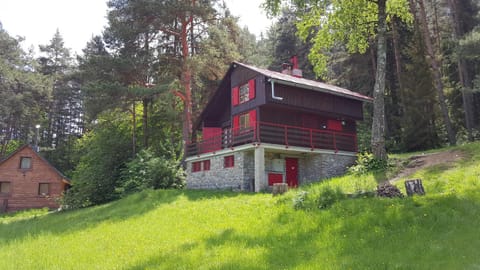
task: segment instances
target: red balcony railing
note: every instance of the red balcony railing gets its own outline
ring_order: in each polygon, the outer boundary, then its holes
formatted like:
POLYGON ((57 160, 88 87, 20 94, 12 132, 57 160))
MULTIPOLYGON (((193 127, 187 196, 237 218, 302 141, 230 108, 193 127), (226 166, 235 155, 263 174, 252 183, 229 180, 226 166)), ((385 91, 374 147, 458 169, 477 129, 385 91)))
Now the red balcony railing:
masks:
POLYGON ((327 150, 357 152, 357 142, 356 135, 349 133, 315 129, 262 122, 258 122, 255 127, 240 129, 230 129, 224 130, 222 134, 210 137, 197 142, 192 142, 187 145, 187 156, 192 156, 204 153, 212 152, 245 144, 254 142, 261 143, 266 143, 283 145, 287 147, 292 146, 308 147, 312 150, 317 149, 325 149, 327 150))

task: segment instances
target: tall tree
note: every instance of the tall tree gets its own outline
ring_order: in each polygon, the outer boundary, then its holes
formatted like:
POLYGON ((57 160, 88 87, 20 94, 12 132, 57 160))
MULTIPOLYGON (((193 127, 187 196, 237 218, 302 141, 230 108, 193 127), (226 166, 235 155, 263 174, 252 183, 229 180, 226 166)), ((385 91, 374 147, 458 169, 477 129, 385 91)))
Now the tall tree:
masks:
POLYGON ((0 158, 6 154, 12 141, 24 143, 32 143, 35 135, 35 126, 45 120, 43 116, 47 113, 46 109, 50 101, 51 93, 51 83, 48 78, 36 72, 36 64, 32 57, 21 49, 21 45, 22 39, 12 37, 4 30, 0 23, 0 158))
POLYGON ((425 4, 423 0, 410 0, 412 12, 415 16, 415 18, 418 23, 419 24, 427 54, 426 56, 433 74, 434 84, 437 91, 438 100, 443 118, 444 123, 450 145, 456 145, 456 135, 452 125, 448 109, 444 92, 444 86, 442 78, 441 64, 439 60, 439 56, 434 47, 434 41, 432 40, 432 36, 428 26, 427 15, 425 7, 425 4), (416 8, 418 5, 418 12, 416 12, 416 8))
MULTIPOLYGON (((377 159, 386 160, 387 156, 385 146, 385 112, 384 103, 386 60, 386 36, 387 14, 394 15, 405 21, 411 20, 407 0, 385 0, 371 1, 367 0, 329 1, 317 1, 313 2, 298 0, 292 1, 300 10, 306 10, 302 19, 298 24, 300 36, 305 39, 315 31, 316 35, 312 38, 313 46, 309 56, 314 66, 315 72, 319 75, 325 74, 327 67, 327 58, 325 51, 332 48, 338 42, 344 42, 349 53, 359 52, 364 53, 368 49, 370 39, 375 35, 377 40, 377 49, 374 92, 374 107, 372 129, 372 138, 371 145, 373 154, 377 159)), ((266 0, 264 5, 267 10, 275 14, 280 10, 280 0, 266 0)))

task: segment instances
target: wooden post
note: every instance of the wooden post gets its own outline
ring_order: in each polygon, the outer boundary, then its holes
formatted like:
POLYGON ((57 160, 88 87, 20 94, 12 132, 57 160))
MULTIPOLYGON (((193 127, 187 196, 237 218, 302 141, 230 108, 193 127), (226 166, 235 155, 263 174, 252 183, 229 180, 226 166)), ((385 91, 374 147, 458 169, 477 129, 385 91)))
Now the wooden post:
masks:
POLYGON ((405 181, 405 186, 407 195, 409 196, 413 196, 415 194, 421 195, 425 195, 425 192, 422 183, 421 179, 411 179, 413 180, 409 180, 405 181))

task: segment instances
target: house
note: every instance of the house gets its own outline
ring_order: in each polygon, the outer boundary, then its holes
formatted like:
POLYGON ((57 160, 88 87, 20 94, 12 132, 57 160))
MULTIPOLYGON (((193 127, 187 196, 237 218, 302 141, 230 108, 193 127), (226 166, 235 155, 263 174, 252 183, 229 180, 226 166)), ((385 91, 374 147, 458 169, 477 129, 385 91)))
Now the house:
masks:
POLYGON ((69 180, 57 170, 46 160, 36 152, 29 145, 24 145, 8 156, 0 162, 0 212, 8 212, 31 208, 42 208, 47 207, 52 209, 60 207, 56 200, 57 200, 70 184, 69 180))
POLYGON ((292 187, 343 174, 348 166, 355 162, 357 149, 356 122, 363 119, 363 102, 372 102, 371 98, 343 88, 302 78, 294 57, 282 73, 272 71, 236 62, 232 63, 223 79, 194 126, 193 140, 186 146, 187 188, 196 189, 228 189, 250 191, 269 190, 274 183, 286 183, 292 187))

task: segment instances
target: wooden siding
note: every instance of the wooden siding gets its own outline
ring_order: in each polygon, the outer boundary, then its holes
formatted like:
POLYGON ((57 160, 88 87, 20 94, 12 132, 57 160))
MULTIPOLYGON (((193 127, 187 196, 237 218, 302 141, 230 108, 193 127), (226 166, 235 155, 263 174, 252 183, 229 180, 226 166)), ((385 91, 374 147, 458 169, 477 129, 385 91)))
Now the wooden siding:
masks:
POLYGON ((280 100, 274 99, 271 96, 271 85, 269 82, 265 88, 267 100, 267 103, 279 104, 291 106, 293 108, 304 109, 311 110, 318 113, 326 113, 342 117, 352 118, 356 120, 363 120, 363 113, 362 102, 357 100, 347 98, 305 89, 284 85, 277 83, 274 85, 275 91, 275 95, 284 99, 280 100))
POLYGON ((0 204, 7 203, 7 211, 13 211, 31 208, 40 208, 47 207, 52 209, 60 207, 56 201, 65 189, 66 184, 62 181, 63 177, 54 169, 40 157, 29 147, 25 147, 5 161, 0 164, 0 182, 10 182, 10 192, 7 194, 0 194, 0 204), (32 157, 31 169, 19 169, 20 157, 32 157), (39 183, 49 183, 49 196, 39 195, 39 183))

